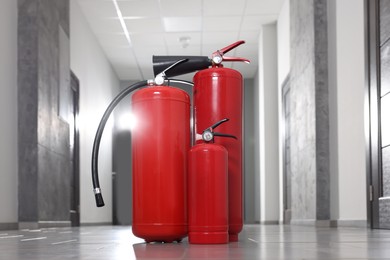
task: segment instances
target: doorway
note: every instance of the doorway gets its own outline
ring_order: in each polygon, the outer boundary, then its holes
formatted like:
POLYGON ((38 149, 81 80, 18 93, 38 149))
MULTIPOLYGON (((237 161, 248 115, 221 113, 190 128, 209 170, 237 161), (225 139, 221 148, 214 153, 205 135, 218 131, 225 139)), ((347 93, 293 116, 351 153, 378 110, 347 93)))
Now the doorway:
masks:
POLYGON ((390 229, 390 0, 371 0, 366 2, 368 29, 368 53, 369 69, 367 94, 367 98, 369 106, 369 118, 368 127, 369 133, 367 138, 368 162, 368 178, 369 186, 368 193, 369 201, 368 205, 369 217, 372 228, 390 229))

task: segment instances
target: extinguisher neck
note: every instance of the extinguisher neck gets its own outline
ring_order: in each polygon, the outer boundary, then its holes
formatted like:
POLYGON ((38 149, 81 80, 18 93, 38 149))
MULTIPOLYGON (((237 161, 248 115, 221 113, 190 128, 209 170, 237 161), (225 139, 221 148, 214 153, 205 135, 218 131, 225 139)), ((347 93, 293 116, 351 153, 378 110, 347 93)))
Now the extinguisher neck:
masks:
POLYGON ((212 67, 215 68, 223 68, 224 67, 222 63, 219 64, 213 63, 212 67))
POLYGON ((203 131, 202 136, 202 140, 206 142, 207 143, 214 143, 214 138, 215 136, 224 137, 230 138, 237 139, 237 137, 233 135, 223 133, 215 132, 214 133, 214 129, 223 123, 224 123, 230 120, 227 118, 225 118, 217 122, 203 131))

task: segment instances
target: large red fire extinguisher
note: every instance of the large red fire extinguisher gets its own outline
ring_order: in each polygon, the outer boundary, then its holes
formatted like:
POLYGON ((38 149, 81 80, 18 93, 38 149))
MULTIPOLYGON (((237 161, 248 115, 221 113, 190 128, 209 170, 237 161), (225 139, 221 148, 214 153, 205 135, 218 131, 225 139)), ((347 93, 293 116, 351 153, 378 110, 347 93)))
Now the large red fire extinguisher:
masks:
POLYGON ((187 154, 190 147, 190 98, 186 92, 178 88, 154 86, 137 91, 132 97, 132 112, 139 120, 132 132, 133 192, 133 220, 132 227, 134 235, 144 239, 148 242, 157 241, 169 242, 179 241, 187 235, 187 191, 186 187, 187 181, 187 154))
POLYGON ((190 150, 189 155, 188 188, 188 204, 189 242, 195 244, 221 244, 229 242, 228 227, 229 229, 228 212, 228 153, 225 147, 214 143, 214 136, 237 138, 231 135, 214 132, 214 129, 229 119, 223 119, 205 130, 202 134, 203 143, 197 144, 190 150))
POLYGON ((187 158, 190 147, 190 99, 188 94, 183 90, 165 85, 176 82, 184 84, 189 83, 181 80, 166 80, 165 72, 185 60, 180 60, 156 76, 154 80, 138 82, 122 91, 111 103, 104 114, 96 134, 92 154, 92 177, 97 207, 104 206, 99 184, 97 167, 99 146, 103 130, 109 116, 115 107, 123 98, 134 90, 139 90, 132 95, 132 112, 137 121, 132 131, 133 219, 132 227, 134 235, 144 239, 148 242, 166 242, 181 241, 187 234, 188 225, 187 214, 187 158))
POLYGON ((196 73, 194 77, 193 101, 194 111, 194 121, 195 133, 199 133, 221 118, 230 118, 229 124, 225 124, 221 126, 220 131, 231 134, 237 137, 237 140, 226 138, 220 138, 214 142, 223 146, 228 150, 229 215, 229 241, 233 242, 238 240, 238 234, 242 230, 243 222, 242 191, 242 141, 243 137, 242 133, 243 121, 242 111, 243 89, 243 80, 242 76, 238 71, 228 68, 222 67, 222 61, 237 61, 250 62, 246 59, 241 58, 223 57, 225 53, 245 42, 239 41, 216 52, 212 55, 213 67, 202 70, 196 73))

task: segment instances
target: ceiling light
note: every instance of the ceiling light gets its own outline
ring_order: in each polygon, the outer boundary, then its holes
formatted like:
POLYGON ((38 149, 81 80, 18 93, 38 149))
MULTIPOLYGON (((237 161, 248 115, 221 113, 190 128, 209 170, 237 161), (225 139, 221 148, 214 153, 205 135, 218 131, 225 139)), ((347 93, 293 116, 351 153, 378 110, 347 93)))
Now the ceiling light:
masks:
POLYGON ((117 14, 118 17, 123 31, 130 46, 132 45, 130 35, 126 25, 124 19, 122 15, 122 13, 118 5, 117 0, 112 0, 116 10, 117 14))

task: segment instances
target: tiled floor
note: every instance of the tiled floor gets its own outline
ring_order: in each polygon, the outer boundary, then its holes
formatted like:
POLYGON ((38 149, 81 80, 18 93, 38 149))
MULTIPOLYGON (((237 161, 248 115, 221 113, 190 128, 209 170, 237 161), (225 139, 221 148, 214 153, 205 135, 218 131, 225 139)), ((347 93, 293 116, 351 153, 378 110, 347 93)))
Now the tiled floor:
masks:
POLYGON ((75 259, 107 260, 112 259, 243 259, 390 259, 390 230, 379 230, 344 228, 321 228, 294 226, 274 226, 246 225, 240 236, 240 242, 223 245, 189 245, 186 238, 182 243, 166 244, 146 244, 140 239, 134 237, 131 231, 131 227, 105 226, 95 227, 67 228, 55 228, 35 230, 7 231, 0 231, 0 259, 9 260, 26 259, 30 260, 75 259))

